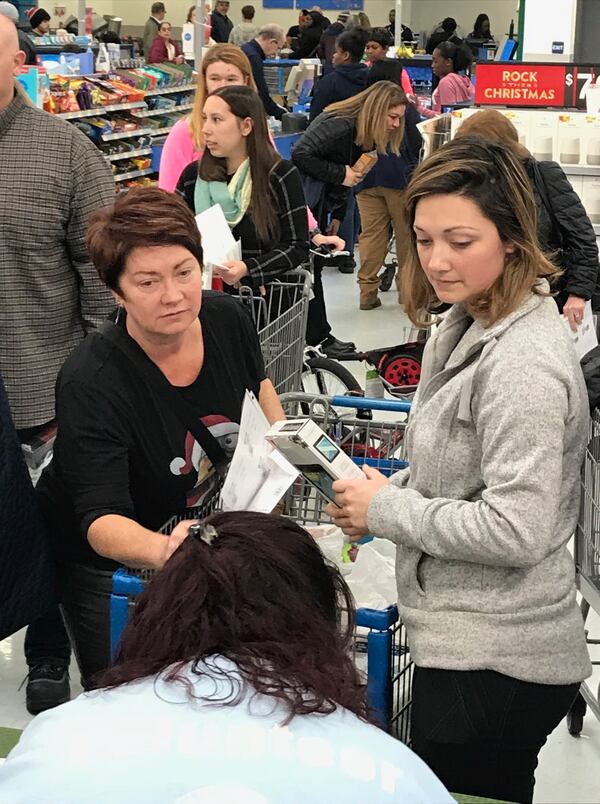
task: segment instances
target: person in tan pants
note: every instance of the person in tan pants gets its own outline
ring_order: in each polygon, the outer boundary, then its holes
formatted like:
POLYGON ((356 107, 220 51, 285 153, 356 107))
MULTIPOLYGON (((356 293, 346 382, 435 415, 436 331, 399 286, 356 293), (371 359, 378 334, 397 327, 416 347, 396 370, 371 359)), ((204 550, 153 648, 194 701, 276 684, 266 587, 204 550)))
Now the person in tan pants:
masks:
MULTIPOLYGON (((380 281, 379 272, 384 262, 388 249, 390 224, 396 234, 402 231, 404 189, 407 185, 418 160, 422 142, 422 138, 416 126, 421 117, 413 104, 409 103, 404 116, 404 138, 399 155, 380 154, 377 162, 357 187, 356 197, 360 214, 362 232, 359 239, 360 267, 358 274, 358 281, 360 289, 360 310, 372 310, 381 306, 379 295, 380 281)), ((377 62, 370 70, 368 85, 384 80, 399 84, 401 80, 402 67, 397 60, 390 59, 377 62)), ((396 237, 396 251, 400 256, 401 244, 396 237)), ((399 293, 399 270, 395 278, 399 293)))
MULTIPOLYGON (((360 310, 374 309, 382 305, 378 295, 380 280, 378 274, 383 264, 388 251, 390 222, 395 233, 401 231, 403 215, 403 190, 380 186, 363 190, 356 195, 359 208, 362 231, 359 239, 360 269, 358 273, 358 281, 360 288, 360 310)), ((395 278, 399 294, 399 268, 395 278)))

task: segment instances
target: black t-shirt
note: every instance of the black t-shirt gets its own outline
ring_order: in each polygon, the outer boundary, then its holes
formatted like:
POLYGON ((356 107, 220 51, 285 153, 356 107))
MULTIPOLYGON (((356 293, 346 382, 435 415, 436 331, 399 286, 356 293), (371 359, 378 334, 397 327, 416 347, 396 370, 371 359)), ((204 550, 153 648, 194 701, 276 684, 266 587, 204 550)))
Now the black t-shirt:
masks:
MULTIPOLYGON (((90 334, 67 360, 58 378, 56 393, 58 429, 53 461, 40 479, 38 490, 44 513, 62 559, 110 570, 118 565, 97 555, 87 541, 87 529, 96 518, 109 513, 124 515, 155 531, 172 516, 200 503, 214 492, 218 479, 209 459, 174 411, 159 401, 159 394, 138 377, 127 357, 97 331, 90 334)), ((225 294, 204 291, 200 315, 205 353, 202 369, 192 385, 174 390, 183 396, 231 459, 237 442, 242 406, 246 388, 258 396, 260 384, 266 377, 257 331, 244 305, 225 294)))

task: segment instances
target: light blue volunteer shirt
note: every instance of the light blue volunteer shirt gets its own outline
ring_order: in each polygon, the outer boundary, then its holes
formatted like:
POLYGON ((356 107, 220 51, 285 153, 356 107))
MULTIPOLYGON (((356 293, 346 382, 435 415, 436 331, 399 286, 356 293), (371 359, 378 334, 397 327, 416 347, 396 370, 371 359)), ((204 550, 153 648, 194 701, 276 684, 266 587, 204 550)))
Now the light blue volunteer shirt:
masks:
MULTIPOLYGON (((322 804, 329 801, 338 804, 446 804, 454 801, 424 763, 404 745, 343 708, 328 716, 297 715, 286 728, 279 725, 286 716, 280 703, 266 697, 245 697, 233 707, 212 706, 190 699, 182 685, 151 678, 112 690, 83 694, 74 701, 39 715, 25 731, 20 742, 0 769, 0 803, 5 804, 107 804, 166 804, 322 804)), ((197 677, 188 666, 185 673, 193 685, 195 695, 230 696, 231 688, 215 671, 216 665, 231 677, 238 678, 235 664, 216 656, 205 665, 212 677, 197 677)))

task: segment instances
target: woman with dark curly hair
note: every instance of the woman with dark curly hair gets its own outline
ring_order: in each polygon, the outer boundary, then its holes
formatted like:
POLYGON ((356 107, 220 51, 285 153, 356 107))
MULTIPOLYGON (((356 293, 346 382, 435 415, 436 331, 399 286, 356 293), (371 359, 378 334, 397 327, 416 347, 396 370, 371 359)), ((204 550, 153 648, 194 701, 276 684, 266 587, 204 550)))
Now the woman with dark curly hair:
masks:
POLYGON ((125 632, 117 661, 98 681, 99 692, 88 693, 32 723, 0 773, 0 800, 14 803, 47 800, 48 789, 61 802, 145 801, 150 802, 200 801, 292 804, 299 801, 368 804, 453 801, 438 780, 408 748, 369 723, 364 688, 349 652, 354 622, 352 595, 337 569, 326 563, 311 536, 289 519, 250 513, 218 514, 186 538, 144 593, 125 632))

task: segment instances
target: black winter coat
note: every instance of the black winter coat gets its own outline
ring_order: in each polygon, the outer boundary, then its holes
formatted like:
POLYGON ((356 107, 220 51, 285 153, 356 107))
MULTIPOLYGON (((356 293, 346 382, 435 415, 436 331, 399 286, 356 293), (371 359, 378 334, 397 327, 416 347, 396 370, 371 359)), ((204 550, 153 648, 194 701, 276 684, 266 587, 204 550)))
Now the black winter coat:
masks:
POLYGON ((211 15, 211 38, 217 43, 228 43, 230 33, 234 26, 232 21, 226 16, 217 11, 213 11, 211 15))
POLYGON ((599 256, 595 233, 591 222, 581 202, 560 165, 550 161, 537 162, 541 179, 545 185, 545 191, 540 192, 536 184, 536 178, 532 158, 526 162, 526 168, 533 186, 538 213, 538 237, 542 248, 547 251, 557 251, 562 245, 562 253, 559 260, 564 272, 556 287, 560 294, 555 298, 561 312, 568 295, 574 295, 589 301, 595 292, 599 277, 599 256), (545 194, 552 208, 552 215, 543 200, 545 194), (560 232, 557 232, 552 217, 556 219, 560 232))
MULTIPOLYGON (((353 165, 364 151, 355 143, 356 129, 356 121, 352 118, 333 116, 327 113, 322 113, 312 122, 292 150, 292 161, 304 176, 325 184, 325 210, 338 220, 344 219, 349 188, 343 186, 347 165, 353 165)), ((307 197, 307 202, 318 220, 320 216, 315 208, 311 198, 307 197)))
POLYGON ((342 65, 334 67, 332 71, 322 77, 317 83, 314 89, 310 109, 310 114, 309 118, 311 122, 330 104, 345 100, 363 91, 366 87, 369 70, 365 64, 358 63, 356 64, 342 65))
POLYGON ((44 524, 36 503, 34 492, 11 417, 4 385, 0 378, 0 641, 43 615, 59 600, 54 569, 50 553, 50 547, 44 524))
POLYGON ((298 59, 315 57, 323 32, 328 26, 324 17, 319 12, 311 11, 310 15, 313 21, 309 27, 301 28, 299 34, 298 43, 293 52, 293 58, 298 59))

